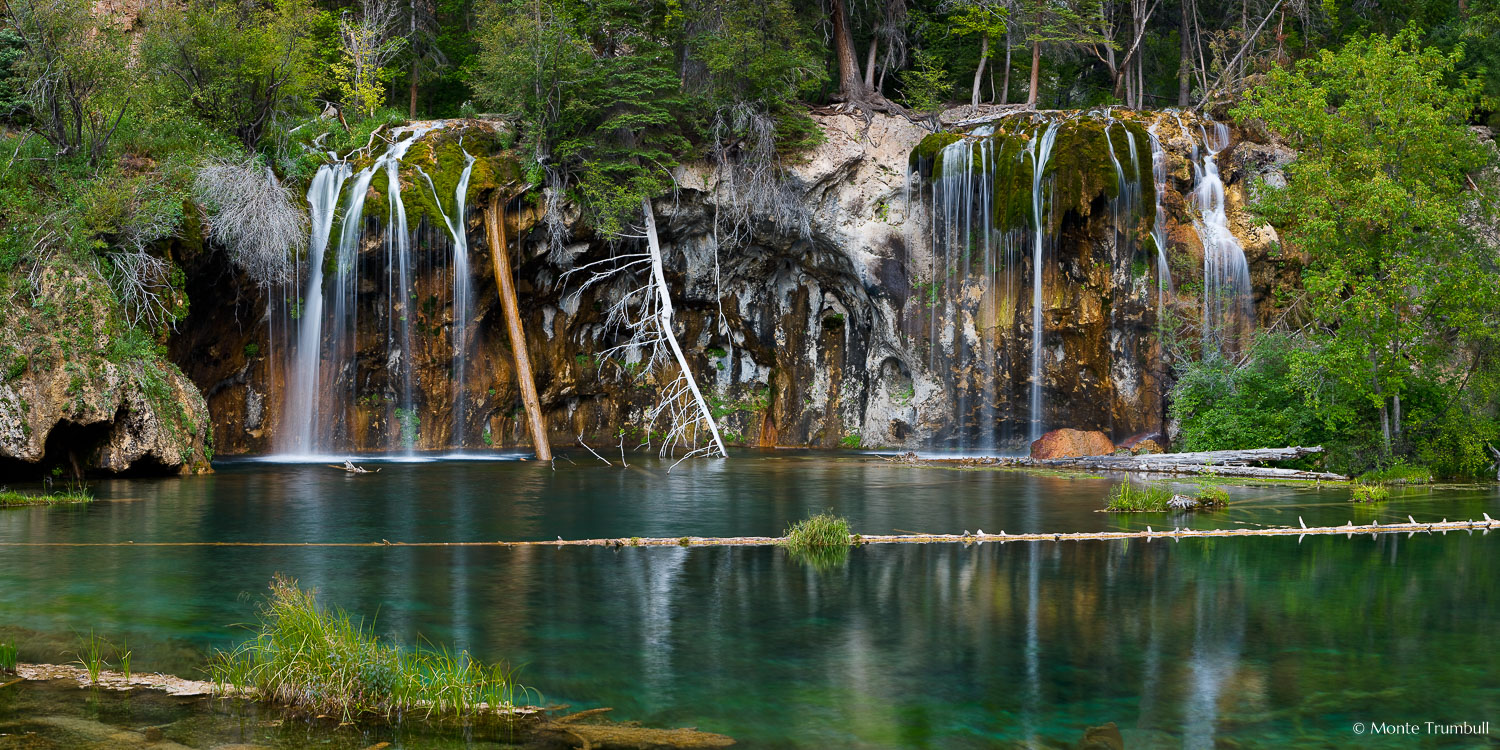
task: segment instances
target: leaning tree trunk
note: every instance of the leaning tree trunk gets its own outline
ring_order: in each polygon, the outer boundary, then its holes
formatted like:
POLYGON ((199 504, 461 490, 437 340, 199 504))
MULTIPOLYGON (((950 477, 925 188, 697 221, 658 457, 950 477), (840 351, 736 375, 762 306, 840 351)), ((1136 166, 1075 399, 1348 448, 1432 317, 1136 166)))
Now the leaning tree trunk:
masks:
POLYGON ((1009 103, 1009 90, 1012 61, 1012 55, 1011 32, 1007 27, 1006 36, 1005 67, 1001 92, 1000 104, 1004 105, 1009 103))
POLYGON ((976 111, 980 101, 980 86, 989 50, 989 38, 988 34, 981 34, 981 46, 980 57, 974 78, 971 100, 971 105, 976 111))
POLYGON ((486 224, 490 229, 488 236, 497 286, 510 340, 517 379, 528 421, 534 448, 539 461, 551 461, 552 457, 528 353, 509 261, 504 215, 499 195, 495 193, 485 211, 486 224))
POLYGON ((662 334, 668 343, 689 391, 697 406, 703 421, 708 427, 715 447, 721 456, 728 456, 711 411, 703 397, 673 330, 673 307, 665 276, 654 214, 649 198, 643 198, 642 203, 654 284, 659 298, 658 319, 662 334))
POLYGON ((1178 107, 1189 107, 1190 83, 1192 61, 1190 39, 1190 0, 1181 0, 1180 58, 1178 76, 1178 107))

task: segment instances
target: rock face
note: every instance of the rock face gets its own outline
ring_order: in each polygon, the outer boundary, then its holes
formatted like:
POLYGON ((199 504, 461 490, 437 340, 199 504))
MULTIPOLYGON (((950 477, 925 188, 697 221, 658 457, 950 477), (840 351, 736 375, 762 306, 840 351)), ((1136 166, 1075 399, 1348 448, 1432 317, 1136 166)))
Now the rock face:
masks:
POLYGON ((1083 431, 1070 428, 1063 428, 1046 433, 1030 445, 1030 456, 1035 459, 1046 459, 1108 455, 1115 451, 1115 447, 1108 436, 1098 431, 1083 431))
POLYGON ((133 343, 113 320, 107 288, 95 269, 54 258, 36 270, 29 292, 16 289, 0 307, 0 362, 0 477, 29 478, 57 469, 71 476, 102 473, 170 473, 208 470, 208 410, 198 390, 182 372, 150 350, 150 342, 133 343))
MULTIPOLYGON (((778 220, 755 213, 736 242, 719 219, 730 210, 709 169, 680 168, 676 196, 655 203, 676 317, 676 333, 730 443, 755 446, 1025 446, 1032 313, 1029 249, 1016 248, 1014 286, 1001 294, 1003 273, 985 287, 950 269, 984 267, 984 260, 939 259, 925 180, 908 181, 909 157, 930 132, 900 117, 815 116, 827 136, 824 143, 788 168, 796 210, 778 220), (1011 441, 975 439, 986 429, 1011 441), (934 314, 934 298, 953 303, 934 314)), ((1160 196, 1167 255, 1176 292, 1158 300, 1155 247, 1124 239, 1111 215, 1118 193, 1109 156, 1071 154, 1062 180, 1074 187, 1043 272, 1044 423, 1101 431, 1108 438, 1163 431, 1169 361, 1160 344, 1165 319, 1197 319, 1193 280, 1202 276, 1202 248, 1192 226, 1192 141, 1163 131, 1166 177, 1160 196)), ((443 231, 424 219, 414 229, 412 300, 394 307, 382 280, 387 262, 383 230, 366 207, 366 234, 360 246, 356 347, 347 361, 326 362, 350 397, 329 450, 390 451, 398 431, 418 450, 524 447, 529 444, 478 207, 487 199, 483 185, 471 191, 467 221, 475 310, 462 338, 471 352, 460 395, 453 373, 450 253, 443 231), (418 337, 395 357, 377 321, 396 313, 408 316, 418 337), (415 382, 413 415, 396 411, 392 373, 408 357, 415 382), (467 416, 455 424, 455 400, 467 416)), ((588 267, 632 248, 598 238, 563 204, 560 244, 548 236, 542 203, 525 198, 511 235, 524 325, 551 442, 657 443, 645 416, 674 372, 641 362, 637 350, 600 356, 627 340, 610 311, 641 287, 643 275, 628 275, 579 291, 588 267)), ((223 454, 271 451, 283 410, 284 346, 272 333, 288 324, 265 315, 266 301, 226 266, 209 258, 185 263, 193 314, 171 346, 174 358, 207 395, 217 444, 223 454)), ((1297 258, 1277 256, 1274 234, 1247 221, 1242 211, 1251 176, 1273 174, 1280 153, 1236 143, 1220 155, 1232 228, 1247 250, 1258 303, 1297 278, 1297 258)), ((1149 153, 1140 153, 1136 173, 1150 169, 1149 153)), ((1143 125, 1136 125, 1133 145, 1144 149, 1143 125)), ((1081 136, 1104 142, 1103 130, 1081 136)), ((1135 229, 1150 229, 1139 214, 1135 229)))

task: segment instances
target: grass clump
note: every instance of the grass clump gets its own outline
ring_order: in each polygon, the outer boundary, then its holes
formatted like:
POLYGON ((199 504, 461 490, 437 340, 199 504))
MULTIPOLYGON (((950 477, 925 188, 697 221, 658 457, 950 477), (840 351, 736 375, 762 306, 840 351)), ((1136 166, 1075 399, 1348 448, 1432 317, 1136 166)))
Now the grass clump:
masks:
POLYGON ((84 489, 74 489, 38 494, 26 493, 0 488, 0 507, 13 507, 47 505, 85 503, 92 502, 95 498, 84 489))
POLYGON ((1195 495, 1199 508, 1219 508, 1227 506, 1229 499, 1229 492, 1221 487, 1210 485, 1199 487, 1195 495))
POLYGON ((1356 483, 1351 490, 1351 502, 1360 503, 1373 503, 1385 501, 1389 496, 1389 491, 1386 486, 1378 484, 1372 484, 1356 483))
POLYGON ((513 672, 503 665, 487 665, 473 659, 465 650, 455 655, 444 649, 422 648, 408 649, 383 641, 341 609, 320 607, 313 591, 302 590, 294 579, 278 574, 271 582, 256 636, 228 652, 215 652, 208 669, 212 679, 223 693, 253 691, 265 699, 308 712, 341 716, 346 722, 360 716, 395 717, 409 712, 461 716, 513 707, 515 697, 529 692, 515 682, 513 672))
POLYGON ((1127 481, 1113 487, 1108 497, 1105 509, 1112 512, 1160 512, 1168 510, 1174 493, 1159 484, 1146 484, 1142 485, 1127 481))
POLYGON ((1433 483, 1434 479, 1432 472, 1425 467, 1398 463, 1387 467, 1370 471, 1360 476, 1357 482, 1367 485, 1420 485, 1433 483))
POLYGON ((12 641, 0 642, 0 671, 16 673, 18 662, 18 650, 16 644, 12 641))
POLYGON ((75 653, 75 662, 86 671, 91 684, 97 684, 100 675, 108 665, 105 659, 105 652, 109 645, 107 641, 92 632, 82 639, 79 651, 75 653))
POLYGON ((848 547, 851 543, 851 534, 849 525, 846 519, 827 513, 820 513, 794 523, 786 529, 781 544, 792 551, 802 551, 840 547, 848 547))

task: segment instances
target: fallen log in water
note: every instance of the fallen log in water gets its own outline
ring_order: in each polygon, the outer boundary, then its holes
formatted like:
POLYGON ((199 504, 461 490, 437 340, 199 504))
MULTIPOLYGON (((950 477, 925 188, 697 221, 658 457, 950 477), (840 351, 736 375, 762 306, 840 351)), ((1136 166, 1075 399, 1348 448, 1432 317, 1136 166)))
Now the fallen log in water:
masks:
POLYGON ((908 453, 908 461, 918 463, 975 465, 984 466, 1138 472, 1181 475, 1191 474, 1246 478, 1258 478, 1318 481, 1346 481, 1348 477, 1334 473, 1249 465, 1255 463, 1292 460, 1322 453, 1324 449, 1320 446, 1219 451, 1128 455, 1109 455, 1039 459, 1026 457, 942 458, 922 459, 908 453))
MULTIPOLYGON (((1244 529, 1185 529, 1106 532, 1035 532, 1018 534, 977 532, 957 534, 908 533, 885 535, 851 534, 850 544, 956 543, 1035 541, 1074 541, 1165 538, 1215 538, 1219 537, 1441 532, 1500 529, 1500 522, 1486 513, 1483 520, 1417 522, 1409 517, 1406 523, 1357 525, 1351 524, 1327 527, 1268 527, 1244 529)), ((571 547, 580 546, 635 547, 782 546, 786 537, 686 537, 644 537, 475 542, 308 542, 0 542, 0 548, 15 547, 336 547, 571 547)))

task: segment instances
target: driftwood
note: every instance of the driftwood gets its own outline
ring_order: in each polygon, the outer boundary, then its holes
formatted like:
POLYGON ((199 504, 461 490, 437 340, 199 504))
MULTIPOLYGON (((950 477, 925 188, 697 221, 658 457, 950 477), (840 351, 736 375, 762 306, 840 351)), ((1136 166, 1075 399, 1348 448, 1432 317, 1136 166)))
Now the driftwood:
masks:
POLYGON ((347 460, 341 465, 332 464, 327 467, 344 471, 351 474, 363 474, 376 473, 381 469, 377 468, 373 470, 366 469, 352 464, 352 461, 347 460))
MULTIPOLYGON (((555 718, 549 715, 551 709, 534 706, 509 706, 492 711, 481 705, 483 715, 508 723, 513 740, 527 743, 528 747, 569 747, 623 750, 674 748, 722 748, 735 744, 731 737, 690 728, 659 729, 605 720, 601 715, 610 708, 595 709, 555 718)), ((18 678, 0 685, 0 689, 27 680, 43 681, 68 680, 83 688, 125 691, 136 689, 160 690, 178 697, 214 696, 253 699, 261 697, 252 688, 240 689, 158 673, 125 675, 114 671, 102 670, 94 681, 83 668, 67 665, 21 663, 17 665, 18 678)), ((92 729, 111 746, 147 744, 146 737, 136 737, 139 733, 99 723, 91 727, 63 726, 67 729, 92 729)))
POLYGON ((489 232, 487 233, 499 295, 510 340, 517 379, 528 421, 534 448, 540 461, 552 461, 552 456, 529 358, 510 263, 505 223, 505 213, 500 196, 497 192, 492 197, 484 213, 489 232))
POLYGON ((909 463, 948 464, 1007 467, 1021 467, 1172 474, 1194 474, 1244 478, 1288 479, 1314 481, 1345 481, 1348 477, 1334 473, 1249 465, 1255 463, 1292 460, 1321 453, 1324 449, 1320 446, 1307 447, 1270 448, 1224 451, 1129 455, 1117 455, 1039 459, 1024 457, 992 457, 949 459, 939 458, 926 459, 907 457, 897 459, 909 463))

